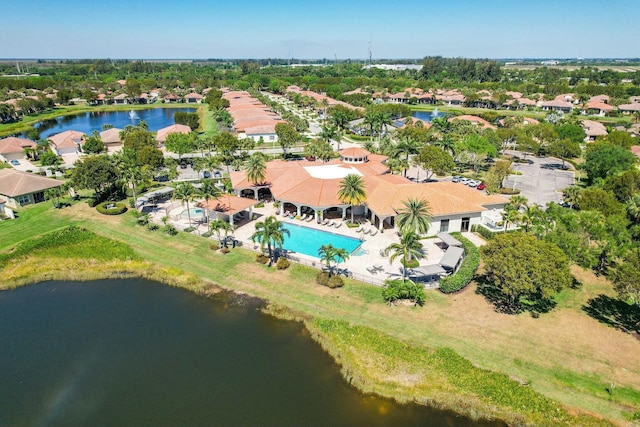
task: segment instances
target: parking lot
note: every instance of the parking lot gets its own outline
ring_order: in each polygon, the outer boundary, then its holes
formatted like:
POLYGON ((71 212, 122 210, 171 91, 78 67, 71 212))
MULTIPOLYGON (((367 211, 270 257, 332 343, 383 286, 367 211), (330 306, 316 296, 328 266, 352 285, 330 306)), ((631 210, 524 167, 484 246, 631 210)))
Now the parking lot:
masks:
MULTIPOLYGON (((536 157, 530 155, 526 157, 527 163, 512 163, 512 169, 516 172, 520 172, 522 175, 510 175, 504 181, 503 186, 509 188, 515 188, 520 190, 522 195, 526 197, 530 203, 536 203, 543 206, 550 202, 558 202, 562 201, 562 190, 574 184, 575 177, 572 165, 565 163, 566 170, 562 170, 562 161, 558 159, 549 157, 536 157)), ((523 153, 515 152, 508 153, 524 159, 523 153)))

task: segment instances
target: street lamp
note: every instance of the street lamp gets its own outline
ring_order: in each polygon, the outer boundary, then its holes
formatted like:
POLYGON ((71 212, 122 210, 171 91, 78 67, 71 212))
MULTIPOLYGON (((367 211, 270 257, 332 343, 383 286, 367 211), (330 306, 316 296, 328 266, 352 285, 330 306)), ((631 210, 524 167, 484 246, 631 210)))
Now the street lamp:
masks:
POLYGON ((517 169, 518 163, 516 163, 514 167, 514 171, 513 186, 512 191, 516 192, 515 191, 516 187, 517 171, 518 173, 517 169))

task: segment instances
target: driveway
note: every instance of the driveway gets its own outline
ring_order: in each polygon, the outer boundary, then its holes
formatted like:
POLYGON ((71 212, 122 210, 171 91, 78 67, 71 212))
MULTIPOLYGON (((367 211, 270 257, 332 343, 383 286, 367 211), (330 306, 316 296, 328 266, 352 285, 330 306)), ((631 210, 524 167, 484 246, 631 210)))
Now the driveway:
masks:
MULTIPOLYGON (((570 170, 561 170, 562 160, 551 157, 538 157, 527 155, 526 159, 529 163, 513 163, 512 168, 515 172, 519 172, 523 175, 509 175, 503 183, 504 187, 520 189, 522 195, 526 197, 530 203, 536 203, 543 206, 550 202, 558 202, 562 201, 562 190, 574 184, 575 177, 573 167, 571 164, 565 162, 566 167, 570 170)), ((515 151, 507 151, 507 154, 513 155, 521 158, 525 158, 523 153, 515 151)))

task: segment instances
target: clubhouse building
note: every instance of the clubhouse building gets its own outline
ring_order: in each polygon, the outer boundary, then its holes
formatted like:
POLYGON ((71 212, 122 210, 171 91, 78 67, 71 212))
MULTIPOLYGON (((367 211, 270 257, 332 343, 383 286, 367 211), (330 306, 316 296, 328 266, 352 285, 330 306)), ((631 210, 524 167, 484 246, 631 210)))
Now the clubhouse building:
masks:
POLYGON ((502 209, 508 200, 498 195, 490 195, 462 184, 450 182, 415 183, 399 175, 390 174, 386 164, 387 157, 370 153, 362 148, 349 148, 339 151, 340 158, 325 163, 317 161, 268 161, 265 180, 261 183, 252 183, 247 180, 245 172, 232 172, 231 177, 232 185, 237 195, 257 199, 272 199, 280 203, 280 214, 301 215, 312 211, 316 222, 327 218, 344 220, 350 216, 352 207, 339 200, 338 193, 341 180, 349 174, 360 175, 365 184, 366 200, 362 205, 353 207, 355 216, 369 220, 379 231, 395 228, 395 216, 409 198, 428 200, 433 218, 430 234, 441 232, 470 231, 472 225, 481 224, 483 212, 502 209))

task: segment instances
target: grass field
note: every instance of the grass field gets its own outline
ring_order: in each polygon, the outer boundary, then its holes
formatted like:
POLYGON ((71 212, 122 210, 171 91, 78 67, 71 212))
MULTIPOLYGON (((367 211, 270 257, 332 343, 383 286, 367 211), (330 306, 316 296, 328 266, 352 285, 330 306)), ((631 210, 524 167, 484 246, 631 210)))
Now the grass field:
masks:
POLYGON ((270 269, 254 262, 255 253, 236 249, 226 255, 211 251, 207 239, 183 233, 171 237, 136 226, 133 215, 102 216, 82 202, 68 208, 54 211, 47 203, 23 209, 18 220, 0 222, 0 251, 7 252, 21 241, 54 229, 74 224, 125 244, 134 251, 136 258, 99 262, 67 256, 57 256, 55 251, 14 259, 0 271, 5 288, 35 280, 83 276, 78 271, 87 270, 86 277, 110 277, 131 270, 147 277, 162 279, 202 292, 215 285, 261 297, 275 304, 274 309, 304 319, 311 333, 340 362, 344 374, 363 389, 401 400, 413 400, 455 409, 470 415, 488 415, 505 419, 514 424, 547 425, 610 425, 599 416, 620 425, 629 424, 632 414, 640 409, 640 341, 633 336, 605 325, 588 316, 582 308, 590 299, 599 295, 614 295, 609 283, 579 269, 572 270, 583 287, 561 293, 556 310, 535 319, 526 314, 515 316, 499 314, 471 287, 459 294, 446 296, 438 292, 428 292, 425 307, 387 306, 380 297, 380 288, 351 281, 342 289, 333 290, 315 285, 315 270, 296 265, 285 271, 270 269), (564 405, 559 413, 547 413, 556 401, 564 405), (531 407, 518 407, 519 398, 531 402, 531 407))

